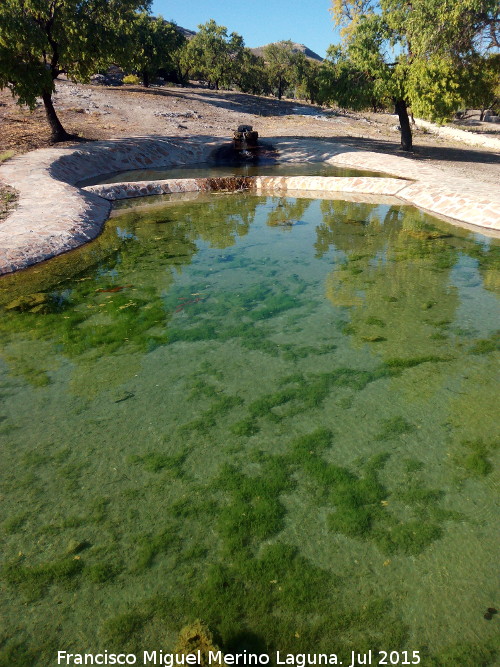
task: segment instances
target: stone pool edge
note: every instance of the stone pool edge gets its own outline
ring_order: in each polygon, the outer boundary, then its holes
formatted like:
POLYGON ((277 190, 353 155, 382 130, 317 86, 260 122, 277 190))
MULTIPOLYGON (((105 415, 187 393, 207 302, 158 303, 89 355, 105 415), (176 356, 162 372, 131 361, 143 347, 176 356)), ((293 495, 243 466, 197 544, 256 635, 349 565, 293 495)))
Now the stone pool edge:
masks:
POLYGON ((232 181, 232 189, 253 189, 257 192, 339 192, 396 196, 403 203, 414 205, 431 213, 446 217, 455 224, 483 229, 500 230, 500 197, 491 193, 491 186, 480 183, 470 184, 466 179, 445 177, 439 169, 402 157, 360 150, 321 140, 288 138, 267 138, 279 152, 280 163, 325 162, 335 165, 389 173, 397 178, 291 176, 287 177, 232 177, 213 179, 177 179, 81 187, 76 183, 104 174, 132 169, 170 167, 206 162, 211 153, 221 142, 221 138, 193 137, 183 138, 136 137, 96 142, 64 148, 40 149, 12 159, 0 166, 0 180, 19 191, 19 205, 0 226, 0 275, 23 269, 78 247, 98 236, 110 214, 113 200, 174 192, 207 191, 231 189, 219 181, 232 181), (244 185, 237 183, 238 179, 253 179, 244 185))

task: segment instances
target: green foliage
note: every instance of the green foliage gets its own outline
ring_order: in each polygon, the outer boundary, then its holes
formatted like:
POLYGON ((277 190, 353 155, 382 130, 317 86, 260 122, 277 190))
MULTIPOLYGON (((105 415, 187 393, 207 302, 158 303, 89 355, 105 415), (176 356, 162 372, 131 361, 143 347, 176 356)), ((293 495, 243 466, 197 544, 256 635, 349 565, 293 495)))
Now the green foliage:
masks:
POLYGON ((267 70, 270 84, 276 92, 278 99, 281 99, 287 88, 295 83, 299 83, 304 66, 305 60, 305 56, 300 52, 295 51, 292 42, 288 40, 267 45, 264 50, 264 59, 267 65, 267 70))
POLYGON ((132 74, 124 76, 123 81, 124 84, 135 85, 139 85, 141 81, 140 82, 140 78, 137 75, 132 74))
POLYGON ((323 70, 323 83, 324 97, 341 105, 356 108, 376 107, 380 100, 393 100, 400 119, 403 148, 411 148, 411 131, 408 123, 407 106, 411 106, 413 113, 444 123, 466 100, 481 100, 482 104, 495 99, 495 90, 498 85, 497 55, 490 57, 485 53, 484 44, 488 47, 499 45, 497 8, 493 0, 445 0, 421 0, 415 3, 407 3, 402 0, 332 0, 332 11, 335 24, 343 26, 343 45, 341 49, 331 49, 323 70))
POLYGON ((453 112, 459 108, 463 102, 463 92, 462 88, 464 76, 463 71, 449 58, 435 55, 432 59, 416 60, 409 71, 408 85, 411 90, 412 100, 412 111, 418 116, 442 124, 450 118, 453 112))
POLYGON ((236 78, 241 65, 244 61, 244 42, 242 37, 234 32, 228 35, 226 27, 218 25, 212 18, 206 23, 198 26, 198 33, 186 43, 181 54, 180 62, 186 76, 194 77, 205 80, 217 90, 221 86, 229 86, 236 78))
MULTIPOLYGON (((159 74, 160 70, 174 71, 176 67, 176 61, 186 41, 184 37, 175 24, 164 20, 161 16, 153 17, 144 12, 136 15, 131 26, 133 45, 123 65, 141 74, 144 86, 148 87, 151 79, 159 74)), ((123 83, 141 83, 136 76, 137 81, 130 79, 135 75, 130 75, 124 78, 123 83)))
POLYGON ((95 72, 124 57, 130 47, 128 36, 137 9, 148 9, 150 0, 114 0, 104 3, 99 0, 89 0, 83 3, 78 0, 63 0, 41 3, 37 0, 4 0, 0 5, 0 89, 8 87, 21 104, 34 108, 38 97, 43 97, 54 139, 59 140, 67 138, 56 116, 50 99, 54 88, 54 81, 60 73, 66 73, 70 79, 85 81, 95 72))
POLYGON ((239 66, 233 73, 234 82, 242 92, 249 93, 256 95, 270 94, 271 90, 268 73, 264 59, 252 53, 248 48, 244 48, 241 57, 239 66))

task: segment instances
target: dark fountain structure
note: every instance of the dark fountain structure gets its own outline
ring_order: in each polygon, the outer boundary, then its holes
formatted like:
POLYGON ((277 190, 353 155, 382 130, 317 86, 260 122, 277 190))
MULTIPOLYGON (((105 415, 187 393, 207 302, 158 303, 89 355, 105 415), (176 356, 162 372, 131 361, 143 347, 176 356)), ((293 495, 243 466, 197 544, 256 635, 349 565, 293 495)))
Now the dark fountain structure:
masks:
POLYGON ((225 164, 237 166, 264 164, 271 164, 277 161, 278 154, 271 144, 259 140, 258 132, 253 130, 253 127, 249 125, 241 125, 233 133, 233 137, 232 142, 223 145, 216 149, 212 156, 212 160, 217 164, 225 164))

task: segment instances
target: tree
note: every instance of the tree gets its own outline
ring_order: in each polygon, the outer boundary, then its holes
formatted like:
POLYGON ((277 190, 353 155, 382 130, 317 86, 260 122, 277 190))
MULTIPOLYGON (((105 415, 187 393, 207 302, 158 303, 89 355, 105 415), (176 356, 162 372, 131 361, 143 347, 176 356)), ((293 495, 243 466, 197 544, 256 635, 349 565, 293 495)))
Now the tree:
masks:
POLYGON ((132 29, 134 47, 130 65, 141 74, 144 86, 149 87, 151 77, 156 76, 161 68, 171 70, 175 68, 174 53, 182 47, 186 40, 174 23, 165 21, 161 16, 156 18, 142 12, 136 16, 132 29))
POLYGON ((188 42, 183 50, 181 64, 186 75, 191 73, 206 81, 217 90, 221 86, 229 86, 233 81, 243 61, 244 45, 243 37, 234 32, 228 35, 226 27, 218 25, 212 18, 206 23, 198 26, 199 32, 188 42))
POLYGON ((267 65, 269 78, 271 84, 276 90, 276 95, 280 101, 284 92, 291 84, 298 82, 299 63, 304 56, 299 52, 294 51, 293 44, 290 40, 268 44, 264 50, 264 59, 267 65))
POLYGON ((379 79, 367 70, 358 66, 351 60, 348 50, 332 45, 327 51, 327 56, 321 65, 318 76, 319 80, 319 87, 318 98, 323 103, 335 103, 342 108, 360 111, 370 108, 374 111, 387 106, 389 101, 384 92, 384 87, 379 79))
POLYGON ((321 69, 320 63, 314 60, 308 58, 303 55, 298 64, 298 79, 296 87, 296 96, 302 99, 309 100, 312 104, 321 103, 320 87, 321 83, 320 75, 321 69))
POLYGON ((344 51, 352 68, 364 73, 377 89, 392 98, 401 126, 401 145, 404 150, 412 150, 412 138, 408 115, 408 106, 432 120, 442 121, 451 115, 458 107, 470 82, 470 64, 485 57, 485 52, 498 42, 499 9, 496 0, 334 0, 332 11, 336 24, 343 26, 344 51))
POLYGON ((243 54, 239 68, 235 73, 234 80, 237 86, 242 92, 254 94, 255 95, 268 94, 270 91, 269 81, 264 59, 252 53, 250 49, 245 48, 243 54))
POLYGON ((491 109, 500 108, 500 53, 496 53, 471 64, 469 71, 469 88, 464 94, 465 107, 477 108, 481 110, 480 120, 483 121, 485 109, 491 109))
POLYGON ((147 10, 151 0, 3 0, 0 4, 0 88, 9 88, 20 104, 25 104, 34 109, 38 97, 42 98, 51 132, 52 141, 57 142, 75 138, 65 131, 55 112, 52 100, 55 79, 62 73, 75 80, 85 81, 97 70, 108 66, 113 59, 123 59, 130 44, 126 38, 136 10, 147 10))

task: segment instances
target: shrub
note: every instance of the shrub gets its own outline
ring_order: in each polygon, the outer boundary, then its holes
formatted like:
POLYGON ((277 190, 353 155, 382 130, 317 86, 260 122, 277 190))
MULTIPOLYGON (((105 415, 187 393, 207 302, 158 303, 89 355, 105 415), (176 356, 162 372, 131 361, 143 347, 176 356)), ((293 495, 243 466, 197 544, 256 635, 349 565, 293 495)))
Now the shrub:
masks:
POLYGON ((140 85, 141 82, 138 76, 133 74, 128 74, 130 75, 126 75, 123 79, 123 83, 125 84, 136 85, 140 85))

